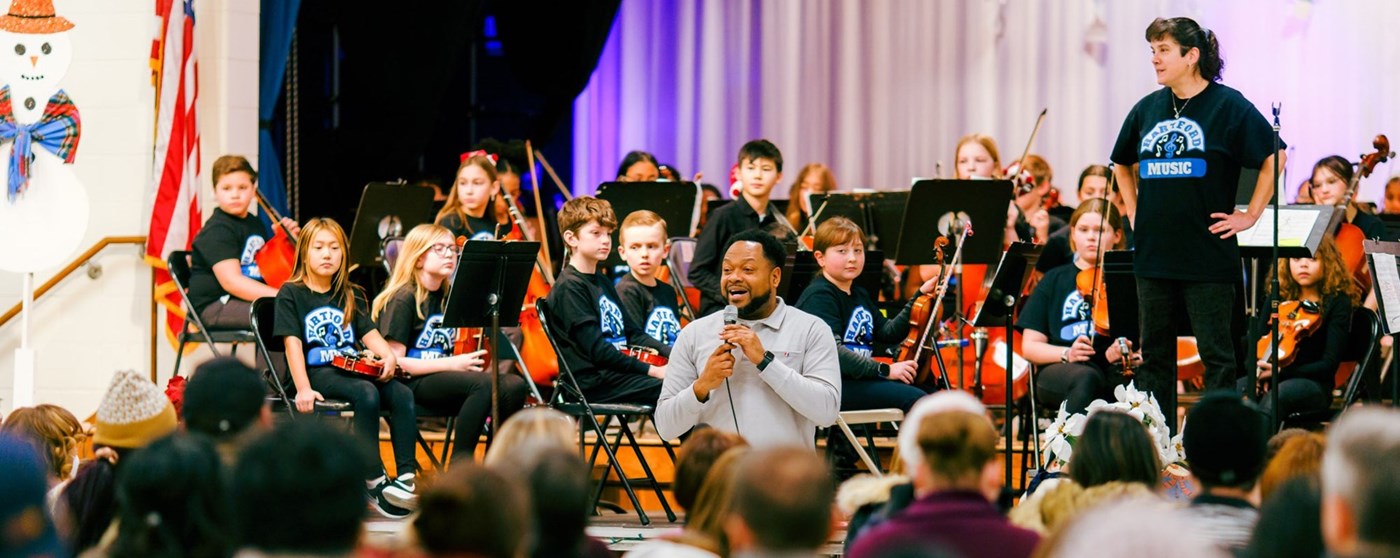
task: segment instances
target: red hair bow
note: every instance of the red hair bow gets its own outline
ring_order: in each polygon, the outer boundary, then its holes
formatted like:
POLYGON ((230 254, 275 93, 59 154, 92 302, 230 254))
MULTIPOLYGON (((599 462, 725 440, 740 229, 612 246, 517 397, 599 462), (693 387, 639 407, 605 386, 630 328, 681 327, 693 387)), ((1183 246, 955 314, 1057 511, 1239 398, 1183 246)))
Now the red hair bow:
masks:
POLYGON ((494 164, 498 163, 498 156, 495 154, 489 153, 484 150, 476 150, 467 152, 461 154, 460 162, 464 163, 469 159, 475 156, 483 156, 489 159, 494 164))

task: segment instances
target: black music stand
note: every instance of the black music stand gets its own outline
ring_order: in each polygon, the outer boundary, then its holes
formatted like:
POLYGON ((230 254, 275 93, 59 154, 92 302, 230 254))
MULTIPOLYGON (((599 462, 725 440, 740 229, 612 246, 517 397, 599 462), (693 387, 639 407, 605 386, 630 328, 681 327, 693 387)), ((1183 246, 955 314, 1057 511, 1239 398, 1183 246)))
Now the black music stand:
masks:
POLYGON ((1107 250, 1102 255, 1104 260, 1102 272, 1104 276, 1103 282, 1108 293, 1108 310, 1111 333, 1113 338, 1122 337, 1132 340, 1138 340, 1140 335, 1138 317, 1139 306, 1136 288, 1136 276, 1134 272, 1134 250, 1107 250))
MULTIPOLYGON (((1017 300, 1026 287, 1043 246, 1024 242, 1018 242, 1011 245, 1003 256, 992 281, 988 296, 973 322, 973 326, 980 328, 1003 327, 1005 332, 1006 361, 1004 382, 1005 414, 1003 433, 1005 440, 1005 466, 1006 484, 1010 485, 1012 477, 1011 419, 1013 404, 1015 357, 1013 345, 1013 326, 1017 300)), ((981 354, 975 364, 974 388, 981 391, 981 354)), ((1034 411, 1030 415, 1030 428, 1034 429, 1034 411)), ((1034 409, 1034 398, 1032 397, 1032 412, 1034 409)))
POLYGON ((698 221, 700 204, 702 199, 699 185, 692 182, 605 182, 599 186, 595 197, 610 202, 619 226, 612 231, 613 250, 601 265, 613 278, 620 275, 617 271, 627 268, 619 254, 621 246, 619 239, 622 221, 632 212, 645 209, 656 213, 667 222, 667 238, 675 236, 689 236, 698 221))
POLYGON ((887 251, 898 246, 901 234, 901 227, 910 196, 908 191, 887 192, 833 193, 811 195, 811 205, 815 219, 812 223, 813 232, 822 222, 837 216, 846 217, 860 226, 867 238, 867 249, 887 251))
POLYGON ((476 240, 464 243, 449 291, 444 311, 443 326, 454 328, 490 328, 491 350, 490 370, 492 402, 492 437, 499 428, 499 391, 498 362, 502 345, 500 341, 500 327, 515 327, 519 325, 519 314, 541 244, 531 241, 498 241, 476 240), (514 309, 502 315, 501 308, 514 309))
POLYGON ((375 182, 366 185, 363 190, 349 239, 349 262, 352 267, 377 267, 383 264, 383 255, 380 248, 385 239, 403 236, 416 225, 433 222, 433 190, 401 182, 387 183, 375 182))
MULTIPOLYGON (((1392 336, 1392 352, 1400 345, 1400 242, 1386 242, 1365 240, 1363 244, 1375 291, 1383 334, 1392 336)), ((1400 365, 1400 358, 1391 358, 1390 378, 1392 390, 1391 406, 1400 406, 1400 365)), ((1379 381, 1381 374, 1377 373, 1377 392, 1384 382, 1379 381)), ((1353 373, 1365 373, 1362 369, 1353 373)), ((1377 399, 1381 397, 1378 392, 1377 399)))
POLYGON ((974 231, 963 248, 962 263, 973 264, 995 264, 1001 257, 1008 208, 1012 198, 1012 182, 1004 180, 940 180, 920 180, 914 183, 904 209, 895 259, 896 263, 903 265, 918 265, 938 263, 934 258, 934 238, 945 235, 951 241, 956 240, 955 221, 971 223, 974 231))

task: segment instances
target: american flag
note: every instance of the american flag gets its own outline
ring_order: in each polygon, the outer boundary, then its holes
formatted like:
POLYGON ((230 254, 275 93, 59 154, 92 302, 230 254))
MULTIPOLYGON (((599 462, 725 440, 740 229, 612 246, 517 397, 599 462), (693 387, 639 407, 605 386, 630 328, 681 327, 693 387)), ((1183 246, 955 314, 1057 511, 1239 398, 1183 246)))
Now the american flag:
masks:
POLYGON ((185 318, 180 294, 166 268, 166 260, 171 251, 188 250, 202 223, 199 190, 200 153, 196 109, 198 86, 194 36, 195 18, 193 0, 155 0, 156 15, 160 20, 159 33, 153 40, 150 62, 156 103, 155 136, 153 159, 154 199, 147 239, 146 259, 155 270, 155 298, 166 309, 166 335, 174 344, 185 318))

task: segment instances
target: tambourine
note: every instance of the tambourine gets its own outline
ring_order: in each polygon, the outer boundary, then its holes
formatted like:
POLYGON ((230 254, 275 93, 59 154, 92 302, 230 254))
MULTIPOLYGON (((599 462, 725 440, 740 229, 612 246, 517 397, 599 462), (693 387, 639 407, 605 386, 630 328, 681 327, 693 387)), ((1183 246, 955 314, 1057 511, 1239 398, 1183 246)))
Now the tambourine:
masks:
MULTIPOLYGON (((342 353, 332 356, 331 365, 347 372, 379 379, 383 372, 383 361, 376 359, 369 352, 363 355, 342 353)), ((410 377, 406 371, 396 366, 394 378, 406 379, 410 377)))
POLYGON ((638 346, 628 346, 621 349, 621 352, 625 355, 652 366, 667 366, 668 359, 660 355, 656 349, 650 347, 638 346))

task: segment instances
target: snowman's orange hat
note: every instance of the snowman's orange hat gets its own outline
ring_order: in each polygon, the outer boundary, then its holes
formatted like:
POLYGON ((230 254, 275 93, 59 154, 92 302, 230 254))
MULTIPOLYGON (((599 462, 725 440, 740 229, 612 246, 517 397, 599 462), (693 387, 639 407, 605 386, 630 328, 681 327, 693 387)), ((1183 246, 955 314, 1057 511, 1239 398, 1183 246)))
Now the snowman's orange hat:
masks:
POLYGON ((12 0, 7 14, 0 16, 0 30, 26 34, 46 34, 66 31, 73 28, 74 24, 65 18, 56 15, 52 0, 12 0))

